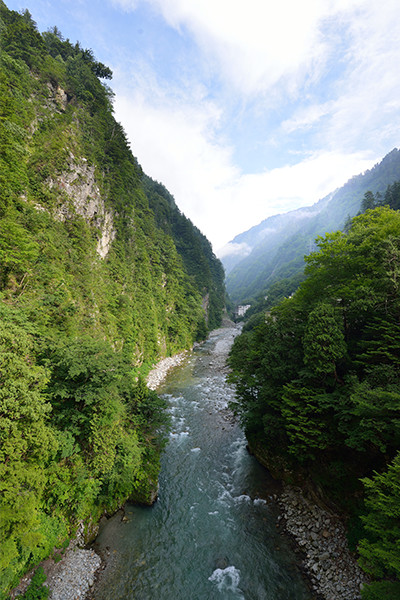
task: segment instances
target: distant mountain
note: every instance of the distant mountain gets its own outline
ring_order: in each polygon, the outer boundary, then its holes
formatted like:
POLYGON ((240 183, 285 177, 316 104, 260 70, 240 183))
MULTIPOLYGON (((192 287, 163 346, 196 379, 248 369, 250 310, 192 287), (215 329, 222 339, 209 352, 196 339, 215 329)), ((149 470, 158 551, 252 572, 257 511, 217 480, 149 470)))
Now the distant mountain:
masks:
POLYGON ((252 262, 256 256, 270 252, 279 247, 285 239, 287 239, 296 232, 303 223, 312 219, 325 208, 333 194, 331 194, 310 207, 305 207, 282 214, 275 215, 264 220, 259 224, 244 232, 236 236, 229 244, 231 252, 221 259, 227 274, 234 270, 235 267, 245 259, 249 258, 252 262))
POLYGON ((316 237, 343 227, 347 219, 358 213, 364 194, 369 191, 383 195, 388 185, 400 178, 400 151, 395 148, 379 163, 370 170, 352 178, 343 186, 311 206, 270 217, 245 232, 238 235, 230 242, 231 252, 221 259, 227 274, 226 286, 231 299, 234 303, 246 303, 261 295, 276 281, 298 274, 302 271, 304 264, 304 256, 314 249, 316 237))

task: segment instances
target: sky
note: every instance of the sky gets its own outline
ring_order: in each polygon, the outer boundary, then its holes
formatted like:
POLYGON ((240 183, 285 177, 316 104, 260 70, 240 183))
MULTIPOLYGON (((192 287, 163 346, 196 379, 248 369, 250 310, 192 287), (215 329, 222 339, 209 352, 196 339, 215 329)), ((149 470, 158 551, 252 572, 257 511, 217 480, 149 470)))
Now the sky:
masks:
POLYGON ((229 251, 228 241, 269 216, 312 204, 342 185, 350 178, 369 169, 399 144, 400 106, 400 2, 394 0, 192 0, 5 0, 8 7, 14 10, 29 9, 41 32, 56 25, 64 37, 92 49, 96 58, 113 70, 114 114, 126 131, 134 155, 148 175, 165 185, 181 210, 210 240, 217 255, 221 257, 229 251))

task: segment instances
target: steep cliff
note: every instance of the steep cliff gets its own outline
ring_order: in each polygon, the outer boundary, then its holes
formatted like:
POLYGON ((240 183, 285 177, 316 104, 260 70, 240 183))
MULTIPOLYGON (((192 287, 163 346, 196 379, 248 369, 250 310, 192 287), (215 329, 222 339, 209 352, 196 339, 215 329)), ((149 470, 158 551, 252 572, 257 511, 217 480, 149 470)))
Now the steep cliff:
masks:
POLYGON ((113 510, 128 497, 147 497, 158 472, 163 430, 166 419, 164 403, 153 393, 148 391, 139 376, 153 361, 191 346, 219 322, 224 301, 223 270, 207 240, 182 214, 171 199, 168 214, 159 214, 162 207, 151 191, 156 185, 144 173, 131 152, 123 128, 113 118, 112 93, 103 80, 112 78, 109 68, 95 60, 92 52, 64 39, 57 30, 40 35, 28 11, 21 14, 12 11, 0 0, 0 388, 0 540, 0 597, 24 569, 37 562, 72 533, 78 522, 96 519, 104 510, 113 510), (177 225, 186 227, 185 245, 177 225))

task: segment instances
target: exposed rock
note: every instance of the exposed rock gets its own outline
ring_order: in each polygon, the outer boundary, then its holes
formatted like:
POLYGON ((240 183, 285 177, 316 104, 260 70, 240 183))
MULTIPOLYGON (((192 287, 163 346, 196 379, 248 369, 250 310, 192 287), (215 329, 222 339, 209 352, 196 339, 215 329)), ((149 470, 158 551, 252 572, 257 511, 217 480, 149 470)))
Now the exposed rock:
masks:
POLYGON ((202 308, 204 312, 206 320, 206 322, 208 322, 209 314, 209 293, 207 293, 202 299, 202 308))
POLYGON ((113 224, 113 219, 111 213, 107 212, 104 212, 104 218, 103 225, 101 228, 101 236, 98 240, 97 251, 101 258, 105 258, 109 251, 111 244, 115 237, 115 230, 113 224))
POLYGON ((112 213, 106 210, 105 205, 98 186, 95 179, 95 167, 87 164, 86 159, 82 159, 79 163, 71 152, 70 157, 69 170, 58 175, 54 178, 50 178, 47 183, 50 188, 57 187, 60 191, 65 193, 71 202, 65 202, 60 205, 56 211, 55 217, 62 221, 72 218, 75 213, 83 217, 87 223, 99 229, 97 251, 101 258, 105 258, 109 252, 110 246, 115 237, 116 233, 114 226, 112 213))
POLYGON ((284 490, 278 500, 282 510, 286 530, 301 548, 304 553, 303 567, 310 577, 314 589, 319 595, 327 600, 360 600, 361 596, 360 591, 362 585, 368 582, 368 577, 362 570, 348 548, 345 526, 339 516, 324 509, 305 498, 301 490, 292 486, 284 485, 284 490))
MULTIPOLYGON (((43 568, 47 579, 44 585, 50 589, 49 600, 83 600, 94 583, 95 574, 101 566, 102 561, 94 550, 83 548, 87 540, 87 532, 85 532, 83 524, 81 524, 74 539, 70 543, 65 552, 61 550, 55 551, 52 558, 48 558, 39 565, 43 568)), ((17 598, 26 591, 35 572, 35 568, 23 578, 18 586, 10 594, 11 599, 17 598)), ((90 531, 90 538, 96 534, 99 527, 96 527, 90 531)))
POLYGON ((49 94, 47 99, 45 99, 43 105, 47 108, 54 112, 65 112, 68 102, 68 96, 64 89, 57 85, 54 85, 48 81, 47 86, 49 94))
POLYGON ((48 577, 46 583, 50 590, 49 600, 72 600, 83 599, 89 590, 93 585, 96 571, 101 567, 101 559, 93 550, 77 549, 68 551, 63 560, 57 564, 48 577))

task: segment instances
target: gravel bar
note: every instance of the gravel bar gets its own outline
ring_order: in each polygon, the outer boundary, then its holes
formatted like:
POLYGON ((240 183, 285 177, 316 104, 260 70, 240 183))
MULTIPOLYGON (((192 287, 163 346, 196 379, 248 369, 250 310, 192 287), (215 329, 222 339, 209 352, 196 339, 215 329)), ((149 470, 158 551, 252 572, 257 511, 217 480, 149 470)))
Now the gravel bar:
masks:
POLYGON ((146 379, 147 384, 148 388, 152 390, 156 390, 159 385, 164 381, 169 371, 173 368, 181 364, 188 355, 187 351, 180 353, 175 355, 171 357, 168 357, 158 362, 155 366, 149 373, 146 379))

